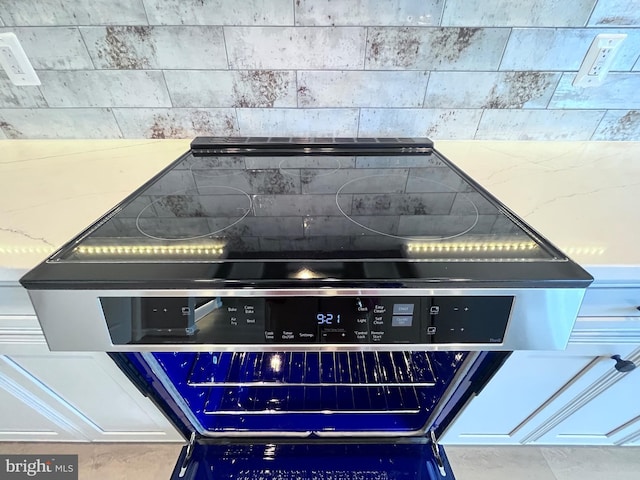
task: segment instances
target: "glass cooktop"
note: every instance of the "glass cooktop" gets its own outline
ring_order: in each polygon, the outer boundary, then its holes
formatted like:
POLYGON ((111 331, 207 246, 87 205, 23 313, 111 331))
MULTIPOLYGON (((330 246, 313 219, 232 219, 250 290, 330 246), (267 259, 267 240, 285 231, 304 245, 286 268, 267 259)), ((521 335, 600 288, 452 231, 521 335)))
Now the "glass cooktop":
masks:
POLYGON ((420 260, 437 261, 546 261, 561 260, 535 239, 532 233, 497 202, 484 193, 436 151, 424 153, 406 153, 406 148, 372 153, 349 150, 319 154, 299 149, 297 153, 231 149, 224 151, 190 151, 135 195, 123 203, 79 240, 61 253, 55 260, 65 262, 185 262, 306 260, 375 261, 420 260))

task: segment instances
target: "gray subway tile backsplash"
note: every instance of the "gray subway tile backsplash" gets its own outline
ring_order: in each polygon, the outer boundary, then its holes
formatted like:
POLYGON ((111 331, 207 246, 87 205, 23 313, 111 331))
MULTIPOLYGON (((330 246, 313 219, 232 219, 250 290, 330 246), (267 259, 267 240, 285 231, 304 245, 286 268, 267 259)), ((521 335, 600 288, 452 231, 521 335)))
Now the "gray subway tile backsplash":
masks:
POLYGON ((500 63, 500 59, 509 35, 509 28, 478 28, 460 27, 442 28, 438 27, 430 28, 404 27, 399 28, 383 27, 368 28, 366 59, 365 69, 372 70, 497 70, 500 63))
POLYGON ((0 109, 5 108, 28 108, 47 107, 47 103, 38 86, 15 86, 6 78, 0 76, 0 109))
POLYGON ((629 0, 599 0, 592 13, 588 23, 589 26, 638 26, 640 23, 640 6, 637 1, 629 0))
MULTIPOLYGON (((15 32, 43 83, 39 86, 17 87, 0 71, 0 138, 181 138, 199 135, 306 136, 430 136, 435 139, 487 139, 640 140, 640 11, 635 0, 552 0, 467 2, 460 0, 137 0, 0 0, 0 32, 15 32), (628 34, 603 85, 590 88, 575 88, 571 83, 597 33, 624 33, 628 34)), ((300 173, 317 182, 312 171, 300 173)))
POLYGON ((95 70, 91 71, 40 71, 39 75, 42 83, 41 90, 50 107, 169 107, 171 104, 162 73, 158 71, 118 71, 95 70))
POLYGON ((444 4, 444 0, 344 0, 340 1, 322 0, 300 0, 295 2, 295 15, 296 25, 321 25, 325 26, 340 25, 385 26, 415 26, 438 25, 441 17, 444 4))
POLYGON ((357 137, 358 115, 358 109, 298 109, 238 108, 237 113, 240 132, 243 136, 282 136, 284 131, 284 136, 321 137, 357 137))
POLYGON ((40 109, 21 108, 17 109, 0 109, 0 127, 8 138, 13 139, 46 138, 56 139, 83 138, 120 138, 120 131, 111 110, 106 108, 94 108, 60 109, 56 108, 40 109))
POLYGON ((293 25, 294 14, 292 0, 219 0, 215 1, 199 0, 194 1, 174 0, 144 0, 147 16, 151 25, 293 25))
POLYGON ((257 107, 296 107, 296 75, 294 71, 262 70, 224 71, 201 70, 170 70, 164 72, 165 78, 174 107, 238 107, 242 108, 257 107))
POLYGON ((425 108, 485 108, 489 109, 508 108, 545 108, 552 96, 561 75, 560 73, 532 72, 435 72, 431 73, 424 104, 425 108))
POLYGON ((104 27, 81 27, 81 32, 97 69, 227 69, 227 62, 222 27, 208 26, 187 26, 183 27, 167 26, 152 27, 148 26, 108 26, 104 27))
POLYGON ((585 108, 620 109, 640 109, 640 75, 629 73, 611 73, 604 81, 603 85, 599 87, 589 88, 574 87, 572 83, 576 74, 564 73, 550 102, 549 108, 558 108, 576 109, 585 108))
POLYGON ((486 110, 483 114, 476 135, 476 139, 517 140, 589 140, 604 115, 605 110, 486 110))
POLYGON ((640 109, 638 110, 611 110, 606 113, 593 136, 592 140, 609 140, 632 141, 640 138, 640 109))
POLYGON ((237 69, 362 69, 364 62, 364 52, 366 32, 365 28, 355 27, 224 27, 225 36, 230 68, 237 69))
MULTIPOLYGON (((540 70, 563 71, 577 71, 581 64, 595 36, 599 33, 616 33, 610 29, 565 29, 543 28, 513 28, 499 70, 540 70)), ((611 71, 630 71, 640 54, 640 30, 625 29, 624 33, 628 35, 617 54, 611 67, 611 71)))
POLYGON ((34 69, 54 69, 61 70, 94 69, 93 64, 77 27, 7 27, 0 29, 0 33, 11 32, 15 33, 24 49, 34 69))
POLYGON ((77 0, 73 1, 55 0, 1 0, 0 5, 0 15, 7 26, 71 25, 103 25, 107 24, 124 25, 135 25, 146 24, 147 20, 142 0, 77 0))
POLYGON ((424 96, 429 76, 427 72, 416 71, 301 71, 298 74, 298 106, 303 107, 422 107, 424 96))
POLYGON ((426 137, 437 139, 464 139, 473 138, 483 110, 476 109, 361 109, 359 135, 365 137, 403 136, 426 137))
POLYGON ((520 2, 509 0, 498 0, 479 2, 470 2, 466 0, 447 0, 444 11, 442 21, 442 26, 547 26, 580 27, 584 26, 588 20, 596 0, 531 0, 520 2))
POLYGON ((113 110, 125 138, 192 138, 199 135, 220 136, 237 136, 239 132, 237 126, 234 110, 229 108, 209 109, 200 108, 196 109, 182 108, 145 108, 141 109, 124 108, 113 110))

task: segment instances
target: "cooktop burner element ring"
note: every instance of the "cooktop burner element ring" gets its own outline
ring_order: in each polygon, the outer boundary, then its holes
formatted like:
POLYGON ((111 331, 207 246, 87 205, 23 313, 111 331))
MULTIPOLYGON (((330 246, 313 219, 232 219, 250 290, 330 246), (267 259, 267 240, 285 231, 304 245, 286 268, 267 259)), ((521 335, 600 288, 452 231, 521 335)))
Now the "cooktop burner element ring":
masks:
MULTIPOLYGON (((452 235, 428 236, 403 236, 381 231, 364 225, 356 220, 346 213, 340 205, 339 196, 345 188, 352 183, 368 179, 384 177, 395 177, 406 178, 405 176, 396 174, 377 174, 375 175, 369 175, 352 179, 343 184, 337 191, 335 197, 336 206, 345 218, 353 223, 366 230, 379 235, 403 240, 424 242, 427 241, 439 241, 453 239, 464 235, 472 230, 479 223, 479 211, 476 205, 468 196, 461 194, 461 197, 472 207, 475 217, 471 225, 462 231, 452 235)), ((460 194, 457 190, 443 183, 432 180, 422 177, 415 178, 438 185, 453 193, 460 194)), ((418 194, 421 192, 414 192, 418 194)))
MULTIPOLYGON (((241 207, 242 214, 234 221, 225 226, 200 235, 173 237, 166 237, 155 235, 145 231, 141 223, 142 216, 147 209, 156 204, 169 197, 183 195, 187 195, 191 192, 196 195, 204 193, 193 188, 189 189, 179 190, 169 194, 163 195, 147 205, 138 213, 135 223, 136 227, 141 234, 147 237, 155 240, 170 241, 177 241, 192 240, 202 238, 210 237, 228 229, 239 223, 246 218, 253 209, 253 202, 251 196, 241 189, 229 186, 217 185, 200 187, 199 190, 216 189, 222 189, 232 191, 230 195, 243 196, 247 201, 247 205, 241 207)), ((194 218, 200 218, 199 214, 194 218)))
MULTIPOLYGON (((278 165, 278 169, 284 174, 296 177, 300 177, 302 173, 292 173, 291 170, 301 170, 303 167, 283 167, 283 163, 290 159, 288 158, 283 158, 278 165)), ((328 172, 315 175, 315 177, 320 177, 330 175, 340 170, 342 166, 338 158, 332 158, 336 163, 336 168, 328 171, 328 172)), ((304 167, 305 170, 323 170, 322 168, 316 167, 304 167)))

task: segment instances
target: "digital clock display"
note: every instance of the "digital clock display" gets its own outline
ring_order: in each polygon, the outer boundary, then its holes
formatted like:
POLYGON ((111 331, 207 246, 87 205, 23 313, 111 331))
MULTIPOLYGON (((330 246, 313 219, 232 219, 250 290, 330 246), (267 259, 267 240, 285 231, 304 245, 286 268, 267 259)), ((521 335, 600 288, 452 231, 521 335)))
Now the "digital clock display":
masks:
POLYGON ((318 313, 316 316, 318 326, 319 325, 339 325, 340 323, 341 315, 332 313, 318 313))

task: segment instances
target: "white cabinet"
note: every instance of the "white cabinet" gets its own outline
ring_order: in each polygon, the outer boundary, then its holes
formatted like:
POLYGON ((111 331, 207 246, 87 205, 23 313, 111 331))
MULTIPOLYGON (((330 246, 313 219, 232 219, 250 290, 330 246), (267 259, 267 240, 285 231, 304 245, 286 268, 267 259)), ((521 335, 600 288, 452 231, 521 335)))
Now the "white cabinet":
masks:
POLYGON ((78 430, 43 399, 33 392, 33 387, 28 380, 4 361, 0 361, 0 442, 5 441, 75 441, 84 439, 78 430))
POLYGON ((14 364, 25 376, 30 377, 40 383, 44 395, 50 398, 50 402, 77 426, 83 435, 93 441, 174 441, 182 439, 158 409, 148 399, 141 395, 105 353, 65 353, 44 351, 38 354, 14 354, 0 359, 14 364))
POLYGON ((627 373, 621 373, 614 369, 615 362, 608 357, 617 353, 640 364, 640 348, 626 345, 570 345, 565 352, 515 352, 478 396, 472 400, 442 438, 442 444, 576 444, 605 445, 638 443, 640 439, 640 403, 637 399, 640 388, 640 369, 627 373))
MULTIPOLYGON (((12 315, 0 313, 0 441, 87 441, 184 442, 182 437, 154 404, 140 393, 105 353, 73 353, 49 352, 36 318, 21 309, 11 308, 12 315)), ((8 291, 0 287, 0 308, 2 305, 2 294, 8 291)))
MULTIPOLYGON (((541 423, 524 440, 537 444, 559 444, 576 443, 584 445, 623 445, 640 439, 640 368, 624 374, 612 368, 614 362, 608 358, 600 358, 596 363, 562 390, 545 409, 541 423)), ((633 352, 626 351, 623 356, 640 365, 640 347, 633 352)))

